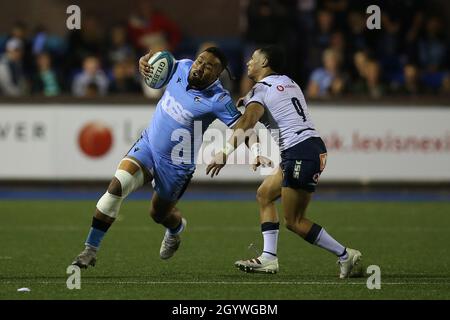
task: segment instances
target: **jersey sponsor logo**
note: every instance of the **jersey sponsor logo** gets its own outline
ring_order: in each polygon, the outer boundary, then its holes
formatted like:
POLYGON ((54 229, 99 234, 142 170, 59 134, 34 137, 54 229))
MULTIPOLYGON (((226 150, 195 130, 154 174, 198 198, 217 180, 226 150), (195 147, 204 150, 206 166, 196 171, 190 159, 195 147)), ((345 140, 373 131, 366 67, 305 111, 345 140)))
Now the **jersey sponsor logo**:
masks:
POLYGON ((280 85, 279 85, 275 88, 277 88, 277 90, 282 92, 283 90, 284 92, 284 87, 280 85))
POLYGON ((183 108, 183 106, 172 97, 167 89, 165 93, 161 100, 161 106, 164 111, 171 117, 176 121, 184 125, 188 125, 191 121, 194 115, 189 111, 183 108))

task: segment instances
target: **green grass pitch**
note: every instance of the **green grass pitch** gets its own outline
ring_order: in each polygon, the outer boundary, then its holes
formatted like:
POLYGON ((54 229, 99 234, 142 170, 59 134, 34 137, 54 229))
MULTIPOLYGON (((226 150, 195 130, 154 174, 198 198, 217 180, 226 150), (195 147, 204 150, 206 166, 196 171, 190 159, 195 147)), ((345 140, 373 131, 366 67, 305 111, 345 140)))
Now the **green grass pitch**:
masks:
POLYGON ((312 246, 284 228, 280 230, 279 245, 280 272, 276 275, 246 274, 233 267, 234 260, 255 257, 255 248, 248 248, 252 242, 260 250, 262 245, 256 202, 202 201, 182 201, 179 206, 188 221, 187 231, 183 235, 180 249, 172 259, 163 262, 159 257, 159 249, 164 230, 150 219, 148 213, 149 201, 127 201, 123 204, 120 219, 112 227, 104 239, 95 267, 82 271, 81 290, 69 290, 66 286, 66 268, 81 250, 89 228, 95 201, 2 201, 0 203, 0 299, 269 299, 450 299, 450 204, 446 202, 433 203, 429 202, 313 202, 309 208, 308 217, 325 227, 329 233, 344 244, 362 251, 364 265, 378 265, 381 269, 381 290, 368 290, 365 278, 354 278, 343 281, 337 278, 336 258, 322 249, 312 246), (20 287, 28 287, 32 292, 16 292, 20 287))

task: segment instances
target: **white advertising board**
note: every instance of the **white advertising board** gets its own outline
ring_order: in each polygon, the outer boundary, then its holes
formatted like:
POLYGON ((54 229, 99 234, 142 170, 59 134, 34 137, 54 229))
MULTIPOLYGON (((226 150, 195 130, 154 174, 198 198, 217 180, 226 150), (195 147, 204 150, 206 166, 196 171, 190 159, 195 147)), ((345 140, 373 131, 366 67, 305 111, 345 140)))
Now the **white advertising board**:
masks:
MULTIPOLYGON (((119 106, 97 105, 4 105, 0 106, 0 179, 17 180, 87 180, 110 179, 118 163, 150 121, 155 106, 123 105, 119 106)), ((450 181, 450 109, 435 107, 354 106, 350 107, 310 105, 310 110, 315 124, 325 141, 328 149, 327 167, 321 177, 322 181, 352 181, 359 182, 390 181, 422 181, 427 182, 450 181)), ((199 151, 199 163, 194 179, 198 181, 260 181, 270 170, 254 173, 248 164, 231 164, 225 167, 218 178, 211 179, 205 175, 206 164, 210 158, 211 148, 199 151)), ((263 152, 279 163, 278 149, 262 128, 263 152), (266 147, 265 141, 270 141, 270 148, 266 147)), ((235 162, 242 163, 249 153, 241 146, 235 162)), ((223 130, 225 125, 214 122, 213 127, 223 130)), ((211 141, 207 130, 205 140, 211 141)))

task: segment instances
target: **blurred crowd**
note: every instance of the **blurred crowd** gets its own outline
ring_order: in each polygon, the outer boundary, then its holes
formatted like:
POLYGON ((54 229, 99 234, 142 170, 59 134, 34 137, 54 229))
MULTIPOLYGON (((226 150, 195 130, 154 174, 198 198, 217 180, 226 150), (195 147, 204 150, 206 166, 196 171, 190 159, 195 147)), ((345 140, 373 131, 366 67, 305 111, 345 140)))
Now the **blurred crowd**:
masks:
MULTIPOLYGON (((408 95, 450 93, 450 52, 448 28, 439 8, 433 8, 430 1, 411 0, 260 0, 250 0, 246 12, 247 20, 245 38, 247 46, 246 55, 255 48, 266 43, 279 43, 288 51, 288 70, 296 80, 300 82, 309 97, 329 97, 346 94, 357 95, 364 95, 377 98, 387 95, 408 95), (381 10, 381 30, 368 30, 366 23, 367 19, 366 8, 371 5, 378 5, 381 10)), ((245 91, 251 84, 243 78, 241 84, 241 90, 245 91)))
MULTIPOLYGON (((403 0, 242 0, 243 36, 236 40, 239 50, 227 51, 237 79, 232 80, 224 74, 222 78, 227 89, 238 95, 244 95, 253 85, 245 74, 245 64, 255 48, 274 43, 283 46, 288 57, 286 72, 299 83, 308 97, 321 98, 349 95, 359 95, 374 98, 396 95, 450 94, 450 55, 449 36, 445 18, 439 11, 429 7, 425 1, 403 0), (366 7, 376 3, 381 9, 381 30, 369 30, 366 25, 366 7)), ((0 96, 22 96, 35 95, 54 96, 70 94, 79 97, 91 97, 118 94, 144 94, 149 97, 158 98, 162 90, 153 90, 144 85, 137 69, 137 59, 151 47, 153 51, 171 50, 177 58, 195 57, 196 53, 211 45, 221 46, 220 42, 200 43, 194 48, 182 44, 188 40, 177 24, 160 11, 155 9, 150 1, 141 0, 126 20, 106 27, 94 16, 82 16, 82 29, 68 31, 65 37, 56 36, 47 30, 45 26, 29 26, 18 20, 7 34, 0 35, 0 96)))

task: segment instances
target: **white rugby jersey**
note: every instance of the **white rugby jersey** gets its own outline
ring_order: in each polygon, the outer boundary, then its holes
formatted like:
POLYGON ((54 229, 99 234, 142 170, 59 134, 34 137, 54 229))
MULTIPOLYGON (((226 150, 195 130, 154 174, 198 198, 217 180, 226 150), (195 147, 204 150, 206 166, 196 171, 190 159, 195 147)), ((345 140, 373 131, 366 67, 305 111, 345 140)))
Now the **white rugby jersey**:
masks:
POLYGON ((319 133, 317 132, 309 114, 306 102, 302 91, 298 85, 286 75, 269 75, 257 83, 244 98, 244 105, 246 106, 252 102, 256 102, 262 105, 265 110, 264 114, 260 120, 270 131, 273 138, 278 144, 281 152, 311 137, 319 137, 319 133))

